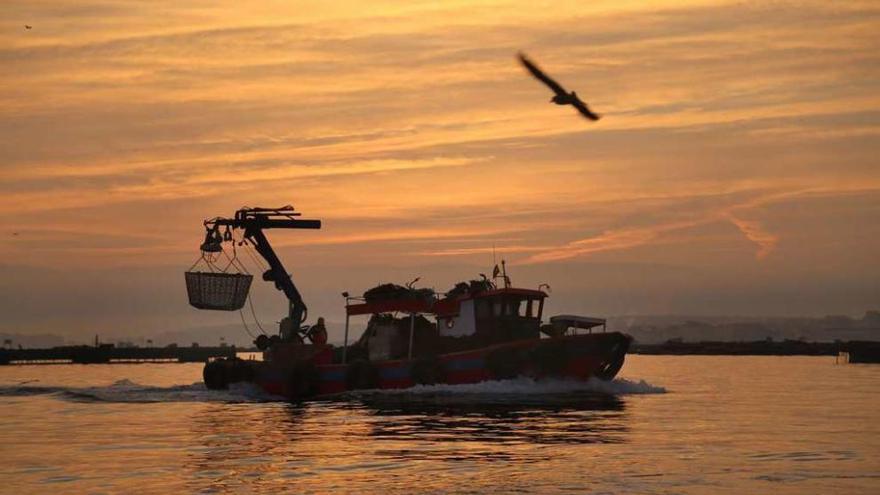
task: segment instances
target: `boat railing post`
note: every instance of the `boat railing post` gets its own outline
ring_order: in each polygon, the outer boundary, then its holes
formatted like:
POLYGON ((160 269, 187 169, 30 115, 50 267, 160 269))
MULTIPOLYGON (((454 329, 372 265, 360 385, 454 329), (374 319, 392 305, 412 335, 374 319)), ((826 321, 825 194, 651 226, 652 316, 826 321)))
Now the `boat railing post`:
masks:
POLYGON ((411 322, 410 327, 409 340, 408 359, 412 359, 413 344, 414 336, 415 317, 415 313, 411 313, 411 322))
POLYGON ((348 303, 348 298, 346 298, 346 315, 344 335, 344 344, 342 358, 342 364, 347 364, 347 346, 349 331, 349 324, 350 316, 347 309, 348 303))

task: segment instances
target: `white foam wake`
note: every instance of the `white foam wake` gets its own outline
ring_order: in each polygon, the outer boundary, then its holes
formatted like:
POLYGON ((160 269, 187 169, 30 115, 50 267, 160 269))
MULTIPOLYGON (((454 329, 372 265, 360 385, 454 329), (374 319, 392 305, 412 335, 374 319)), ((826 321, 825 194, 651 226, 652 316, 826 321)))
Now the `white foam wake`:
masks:
MULTIPOLYGON (((110 385, 86 387, 50 387, 28 386, 0 387, 0 395, 25 395, 56 394, 65 399, 81 402, 149 403, 154 402, 225 402, 229 403, 278 401, 285 399, 267 394, 259 386, 249 383, 235 383, 227 390, 208 390, 202 382, 164 387, 143 385, 127 380, 120 380, 110 385)), ((354 396, 376 394, 388 395, 401 394, 476 396, 533 396, 581 393, 596 393, 610 395, 661 394, 667 392, 664 387, 652 385, 642 380, 636 381, 620 378, 610 381, 593 380, 582 381, 559 379, 534 379, 522 377, 513 379, 458 385, 441 384, 435 385, 420 385, 406 389, 378 390, 366 390, 341 394, 354 396)))
POLYGON ((378 390, 364 391, 370 393, 401 394, 469 394, 492 395, 522 395, 565 394, 579 392, 608 394, 613 395, 658 394, 666 393, 666 388, 659 386, 651 385, 643 380, 635 381, 619 378, 609 381, 604 381, 594 378, 587 381, 583 381, 560 379, 545 379, 537 380, 530 378, 521 377, 507 380, 487 381, 471 384, 451 385, 447 384, 429 385, 418 385, 409 389, 378 390))
POLYGON ((90 387, 65 390, 66 394, 75 398, 105 402, 257 402, 270 401, 279 399, 263 392, 261 388, 254 384, 248 383, 234 383, 226 390, 210 390, 201 382, 196 382, 189 385, 177 385, 166 387, 160 387, 143 385, 127 380, 120 380, 109 386, 97 387, 90 387))
POLYGON ((232 384, 228 390, 208 390, 201 381, 187 385, 176 385, 165 387, 142 385, 127 379, 123 379, 106 386, 72 387, 58 387, 26 386, 0 387, 0 396, 55 394, 63 399, 81 402, 149 403, 156 402, 261 402, 278 400, 279 398, 266 394, 257 385, 246 383, 232 384))

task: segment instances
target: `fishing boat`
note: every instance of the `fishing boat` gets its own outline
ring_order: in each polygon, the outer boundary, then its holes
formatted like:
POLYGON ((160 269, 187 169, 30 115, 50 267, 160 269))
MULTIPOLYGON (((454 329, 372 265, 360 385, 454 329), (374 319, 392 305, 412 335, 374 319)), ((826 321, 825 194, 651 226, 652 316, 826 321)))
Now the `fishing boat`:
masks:
POLYGON ((254 344, 263 352, 263 360, 224 358, 207 362, 202 373, 207 388, 222 389, 236 382, 253 382, 269 393, 296 400, 367 389, 403 389, 420 385, 465 384, 519 377, 611 380, 621 369, 632 338, 619 332, 607 332, 604 318, 574 315, 555 315, 544 321, 543 311, 548 294, 544 285, 534 289, 512 286, 504 261, 489 277, 459 283, 444 294, 408 285, 383 284, 355 297, 344 291, 346 320, 343 345, 329 345, 322 318, 315 325, 306 325, 307 308, 292 279, 270 245, 262 230, 273 228, 320 228, 320 220, 302 220, 290 206, 282 208, 244 208, 230 218, 216 218, 205 221, 206 235, 201 258, 212 268, 222 252, 229 261, 223 270, 187 271, 186 276, 190 304, 200 309, 242 310, 252 278, 223 248, 222 243, 255 248, 270 266, 261 277, 274 283, 290 300, 290 314, 281 321, 278 335, 257 337, 254 344), (368 318, 366 328, 356 340, 350 340, 351 319, 359 317, 368 318), (242 230, 241 240, 235 240, 234 230, 242 230))

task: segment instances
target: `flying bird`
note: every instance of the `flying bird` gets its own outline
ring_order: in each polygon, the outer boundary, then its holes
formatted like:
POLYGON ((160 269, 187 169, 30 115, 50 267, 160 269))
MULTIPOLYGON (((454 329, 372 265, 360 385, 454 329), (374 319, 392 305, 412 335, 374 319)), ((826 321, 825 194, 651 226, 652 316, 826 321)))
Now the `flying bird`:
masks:
POLYGON ((586 104, 577 95, 574 91, 569 93, 559 84, 543 72, 530 60, 522 53, 518 53, 519 60, 523 65, 532 75, 552 89, 555 94, 550 102, 560 105, 572 105, 583 115, 587 118, 594 121, 599 120, 601 116, 591 111, 586 104))
POLYGON ((26 25, 24 26, 26 30, 28 30, 32 29, 32 26, 30 25, 26 25))

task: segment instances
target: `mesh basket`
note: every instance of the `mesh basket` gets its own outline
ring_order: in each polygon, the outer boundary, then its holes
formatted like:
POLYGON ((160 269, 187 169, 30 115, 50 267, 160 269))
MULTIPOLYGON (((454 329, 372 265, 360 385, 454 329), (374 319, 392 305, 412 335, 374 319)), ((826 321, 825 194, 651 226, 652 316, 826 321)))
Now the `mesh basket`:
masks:
POLYGON ((199 309, 232 311, 241 309, 245 304, 253 276, 248 274, 234 273, 186 272, 185 276, 186 284, 190 305, 199 309))

